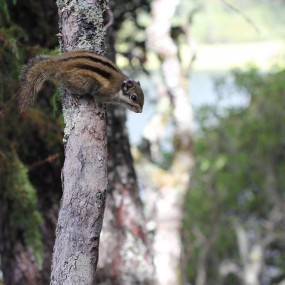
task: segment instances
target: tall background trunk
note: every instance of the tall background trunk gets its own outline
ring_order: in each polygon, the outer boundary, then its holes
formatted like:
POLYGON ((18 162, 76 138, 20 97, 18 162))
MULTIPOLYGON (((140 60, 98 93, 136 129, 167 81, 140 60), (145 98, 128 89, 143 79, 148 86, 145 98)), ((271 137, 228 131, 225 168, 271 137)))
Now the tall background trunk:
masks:
MULTIPOLYGON (((113 285, 146 285, 153 284, 154 268, 151 249, 146 230, 146 223, 143 212, 143 206, 140 200, 136 174, 134 168, 134 162, 130 150, 130 146, 126 124, 126 110, 118 106, 114 105, 112 106, 107 106, 108 128, 108 195, 102 232, 102 238, 105 242, 100 244, 100 255, 96 277, 96 284, 113 285)), ((108 54, 109 58, 115 61, 114 39, 114 31, 109 29, 107 40, 108 54)))
POLYGON ((180 0, 153 0, 151 4, 151 9, 152 19, 147 32, 147 47, 156 54, 161 63, 160 68, 161 81, 156 82, 158 98, 157 111, 149 122, 144 131, 144 137, 150 146, 152 161, 146 162, 144 159, 139 166, 140 172, 144 176, 148 177, 149 188, 152 192, 148 190, 146 196, 146 204, 154 203, 153 207, 155 214, 154 218, 150 216, 155 225, 154 248, 154 258, 156 270, 156 284, 163 285, 176 285, 181 284, 182 280, 181 251, 182 247, 181 240, 181 226, 184 198, 189 186, 191 172, 193 163, 192 156, 192 110, 189 102, 188 85, 188 72, 183 73, 181 62, 178 55, 178 46, 171 37, 171 21, 176 9, 180 3, 180 0), (152 163, 159 159, 163 159, 161 145, 165 144, 165 132, 169 123, 173 128, 171 134, 171 138, 173 157, 169 160, 165 169, 161 168, 158 163, 152 163))
POLYGON ((142 205, 138 193, 138 189, 136 177, 133 166, 133 161, 130 152, 130 147, 125 125, 125 111, 117 107, 108 110, 108 126, 112 136, 108 138, 109 158, 108 174, 109 178, 108 196, 103 228, 102 235, 104 242, 100 244, 100 257, 98 267, 98 284, 123 285, 141 284, 142 285, 152 284, 154 270, 151 252, 149 246, 148 238, 146 234, 146 223, 143 214, 142 205))

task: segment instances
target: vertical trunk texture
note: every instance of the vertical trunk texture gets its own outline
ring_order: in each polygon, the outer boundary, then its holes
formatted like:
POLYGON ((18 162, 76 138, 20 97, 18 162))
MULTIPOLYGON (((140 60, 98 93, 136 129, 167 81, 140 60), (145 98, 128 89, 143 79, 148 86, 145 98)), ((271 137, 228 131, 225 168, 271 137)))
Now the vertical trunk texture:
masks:
MULTIPOLYGON (((126 111, 118 106, 114 105, 107 107, 108 121, 108 197, 105 212, 105 216, 101 235, 105 243, 100 243, 100 256, 96 276, 96 284, 113 285, 134 285, 132 284, 144 285, 153 284, 154 266, 147 236, 144 216, 137 183, 137 179, 133 164, 134 164, 130 150, 130 145, 126 125, 126 111)), ((114 39, 114 33, 109 30, 106 43, 108 47, 108 55, 113 61, 115 60, 114 39)))
MULTIPOLYGON (((63 196, 60 207, 52 265, 51 285, 89 285, 94 284, 95 273, 98 259, 99 241, 104 212, 107 188, 107 130, 105 109, 95 105, 93 98, 82 98, 78 100, 66 90, 62 90, 62 96, 65 125, 65 160, 62 172, 63 196)), ((80 48, 90 50, 95 50, 99 55, 103 53, 104 40, 103 13, 107 7, 105 1, 84 0, 80 1, 58 0, 59 19, 61 46, 62 52, 80 48)))

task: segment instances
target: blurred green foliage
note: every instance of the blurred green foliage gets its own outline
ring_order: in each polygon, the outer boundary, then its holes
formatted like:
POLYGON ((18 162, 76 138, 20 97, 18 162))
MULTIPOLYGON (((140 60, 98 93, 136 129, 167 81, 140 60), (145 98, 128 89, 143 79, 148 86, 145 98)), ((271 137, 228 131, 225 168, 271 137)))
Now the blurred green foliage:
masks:
POLYGON ((51 1, 16 1, 0 0, 0 138, 0 190, 1 212, 0 222, 2 231, 0 235, 5 249, 6 243, 21 242, 32 250, 35 259, 40 269, 43 264, 43 245, 42 226, 46 222, 39 208, 39 204, 44 207, 39 201, 38 195, 49 204, 46 190, 50 189, 50 196, 53 192, 61 193, 60 171, 61 167, 60 159, 49 165, 40 162, 56 152, 59 158, 62 153, 62 130, 63 124, 60 109, 56 101, 58 94, 52 85, 46 85, 41 93, 39 100, 39 107, 26 113, 20 114, 17 105, 18 78, 22 65, 26 63, 29 58, 37 54, 50 52, 48 48, 56 49, 57 40, 55 34, 57 23, 55 4, 51 1), (49 21, 55 23, 49 27, 49 21), (49 20, 44 19, 49 14, 49 20), (50 11, 49 7, 53 7, 50 11))
POLYGON ((192 1, 184 0, 186 7, 191 7, 191 9, 196 9, 199 11, 195 15, 192 27, 193 36, 197 41, 207 43, 221 43, 251 41, 270 40, 275 39, 284 38, 284 27, 285 23, 284 16, 285 8, 284 1, 274 0, 213 0, 209 1, 205 0, 196 0, 192 1))
POLYGON ((28 174, 28 170, 19 159, 16 153, 5 153, 5 158, 3 153, 2 156, 1 171, 7 172, 1 177, 3 178, 0 183, 0 191, 2 191, 3 198, 7 201, 6 206, 7 208, 10 203, 12 209, 11 214, 11 224, 15 229, 23 231, 26 244, 33 249, 33 253, 36 261, 39 267, 42 268, 43 262, 43 247, 41 234, 39 230, 40 226, 44 223, 42 217, 37 207, 37 198, 36 191, 29 180, 28 174))
POLYGON ((238 225, 242 225, 246 233, 249 252, 255 244, 264 244, 264 264, 259 277, 261 284, 275 284, 276 280, 281 280, 285 276, 284 233, 283 239, 279 237, 284 231, 285 214, 284 210, 285 200, 284 192, 285 186, 285 87, 284 82, 285 70, 263 74, 259 73, 255 68, 246 72, 234 71, 233 75, 236 88, 249 96, 250 103, 247 107, 231 108, 222 113, 215 107, 202 107, 199 113, 199 133, 195 139, 194 154, 196 163, 195 170, 192 176, 192 183, 185 202, 184 241, 187 253, 187 275, 190 283, 194 284, 200 270, 203 266, 206 271, 207 284, 245 284, 236 274, 221 275, 222 262, 231 261, 241 270, 245 270, 238 238, 238 225), (266 243, 271 236, 272 242, 266 243), (266 279, 269 283, 261 283, 266 279))

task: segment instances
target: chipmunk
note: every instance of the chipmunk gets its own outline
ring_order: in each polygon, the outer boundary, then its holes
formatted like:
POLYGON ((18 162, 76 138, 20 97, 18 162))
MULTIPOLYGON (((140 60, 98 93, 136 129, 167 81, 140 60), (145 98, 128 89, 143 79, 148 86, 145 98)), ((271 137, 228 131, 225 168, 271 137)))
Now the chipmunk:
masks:
POLYGON ((20 79, 19 103, 21 111, 25 111, 29 106, 33 104, 39 91, 46 80, 51 80, 57 83, 61 83, 65 87, 72 93, 80 95, 90 94, 94 96, 96 102, 101 103, 116 103, 124 106, 137 113, 141 113, 143 108, 144 100, 144 94, 140 86, 139 81, 135 81, 129 78, 110 60, 91 51, 78 50, 68 52, 56 57, 40 56, 30 60, 27 65, 23 67, 20 79))

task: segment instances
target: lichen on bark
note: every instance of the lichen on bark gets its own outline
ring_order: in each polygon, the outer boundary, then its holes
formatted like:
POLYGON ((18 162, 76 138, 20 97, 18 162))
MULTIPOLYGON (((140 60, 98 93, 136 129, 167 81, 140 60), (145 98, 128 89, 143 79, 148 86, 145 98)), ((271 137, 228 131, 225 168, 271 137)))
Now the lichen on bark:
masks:
POLYGON ((58 0, 57 2, 60 20, 59 21, 59 29, 60 27, 59 40, 62 51, 68 51, 74 49, 83 49, 92 50, 99 54, 104 54, 105 52, 104 48, 105 30, 103 24, 103 15, 107 8, 108 1, 83 1, 79 2, 75 0, 67 1, 58 0), (74 20, 74 25, 71 24, 74 20))

